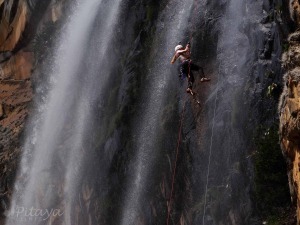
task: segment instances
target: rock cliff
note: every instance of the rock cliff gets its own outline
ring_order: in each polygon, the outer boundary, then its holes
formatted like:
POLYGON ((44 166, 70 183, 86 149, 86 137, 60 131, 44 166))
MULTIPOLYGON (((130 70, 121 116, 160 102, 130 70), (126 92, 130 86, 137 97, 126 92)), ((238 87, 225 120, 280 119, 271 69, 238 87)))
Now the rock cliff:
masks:
MULTIPOLYGON (((6 210, 11 194, 12 187, 20 154, 20 145, 26 119, 28 115, 33 95, 31 76, 36 64, 36 59, 32 43, 35 35, 42 31, 46 23, 55 23, 60 16, 62 8, 61 0, 60 4, 48 1, 42 1, 42 4, 36 1, 16 0, 0 0, 0 95, 0 132, 1 130, 0 145, 0 210, 1 214, 6 210)), ((3 219, 1 215, 0 224, 3 219)))
MULTIPOLYGON (((1 133, 0 142, 0 210, 1 215, 5 212, 11 196, 11 192, 21 151, 19 146, 22 140, 22 134, 34 94, 33 88, 39 81, 32 82, 32 75, 38 65, 43 65, 43 48, 39 47, 39 52, 36 51, 35 46, 48 44, 38 39, 43 39, 43 35, 47 36, 46 30, 51 30, 64 14, 64 5, 67 0, 0 0, 0 129, 1 133)), ((286 70, 284 85, 285 85, 279 108, 280 114, 280 127, 281 143, 284 153, 289 164, 289 180, 293 201, 300 205, 299 175, 300 167, 300 76, 300 31, 289 36, 289 50, 283 55, 283 64, 286 70)), ((112 218, 111 214, 121 207, 119 202, 123 192, 124 177, 130 173, 127 166, 130 156, 130 143, 124 133, 128 133, 129 128, 125 129, 127 121, 135 109, 130 110, 136 101, 140 79, 133 76, 123 81, 124 85, 120 87, 126 94, 122 101, 126 102, 113 120, 107 119, 107 129, 110 137, 109 141, 101 143, 101 148, 105 145, 105 151, 112 155, 110 172, 108 180, 110 187, 106 201, 99 201, 95 198, 85 200, 87 211, 91 201, 93 205, 102 204, 108 215, 101 215, 97 212, 94 213, 102 218, 95 218, 99 221, 108 221, 104 224, 114 224, 118 217, 112 218), (123 128, 115 132, 114 124, 122 123, 123 128), (122 133, 122 141, 115 141, 116 137, 118 133, 122 133), (110 152, 113 144, 127 147, 115 147, 115 153, 110 152)), ((147 53, 151 44, 154 27, 152 23, 157 17, 157 3, 142 1, 138 4, 132 2, 128 7, 129 14, 124 16, 124 30, 131 35, 125 35, 126 46, 133 43, 132 39, 136 37, 135 47, 132 51, 122 49, 116 51, 128 52, 128 54, 136 64, 134 70, 139 74, 144 74, 143 59, 148 57, 147 53), (138 13, 131 13, 136 6, 141 8, 138 13), (134 30, 127 27, 135 23, 134 30)), ((185 143, 185 149, 181 156, 182 162, 178 168, 185 172, 181 175, 182 183, 178 182, 183 195, 190 192, 190 183, 199 181, 199 173, 195 173, 195 178, 188 180, 192 169, 202 171, 205 164, 197 163, 203 159, 193 158, 189 149, 196 141, 193 134, 189 134, 191 129, 187 127, 183 132, 192 137, 185 138, 191 143, 185 143)), ((162 224, 165 222, 165 218, 158 218, 158 212, 165 210, 165 206, 169 185, 166 178, 168 176, 164 174, 156 179, 161 181, 158 190, 153 190, 157 195, 158 201, 151 201, 151 210, 145 209, 146 213, 151 211, 154 218, 162 224)), ((265 64, 272 65, 267 60, 271 57, 273 49, 274 39, 266 34, 267 40, 262 50, 260 57, 265 64)), ((166 117, 164 125, 170 134, 178 115, 174 115, 174 106, 170 105, 165 111, 170 112, 166 117)), ((299 26, 300 20, 299 1, 290 1, 291 16, 295 23, 294 26, 299 26)), ((199 200, 199 204, 192 209, 188 216, 179 213, 184 209, 178 208, 178 218, 182 223, 194 214, 200 214, 204 204, 199 200)), ((272 29, 273 37, 278 31, 272 28, 277 21, 273 21, 277 14, 271 14, 272 8, 270 7, 263 30, 272 29)), ((228 209, 228 224, 238 224, 237 216, 242 213, 237 210, 228 209)), ((225 201, 217 199, 215 205, 212 204, 212 210, 217 209, 215 213, 216 217, 220 214, 218 210, 226 207, 225 201)), ((266 66, 265 74, 273 77, 273 70, 266 66)), ((96 191, 88 188, 83 188, 84 196, 96 191)), ((230 177, 232 183, 240 181, 242 176, 230 177)), ((223 192, 222 188, 214 190, 210 189, 211 195, 223 192)), ((185 196, 178 195, 176 202, 180 203, 185 196)), ((204 34, 198 33, 195 39, 203 38, 204 34)), ((191 116, 187 119, 192 124, 195 119, 191 116)), ((263 109, 269 107, 261 100, 259 104, 265 105, 263 109)), ((97 153, 96 157, 102 160, 103 156, 97 153)), ((122 66, 126 67, 127 62, 124 58, 122 66)), ((80 215, 78 205, 78 220, 83 219, 80 215)), ((236 163, 235 170, 239 170, 240 165, 236 163)), ((215 54, 209 49, 204 53, 215 54)), ((185 209, 190 208, 189 204, 181 207, 185 209)), ((257 103, 253 108, 257 109, 261 106, 257 103)), ((164 142, 176 142, 176 138, 164 142)), ((209 66, 207 71, 211 72, 213 66, 209 66)), ((197 46, 202 51, 206 46, 197 46)), ((300 209, 298 209, 298 220, 300 220, 300 209)), ((273 82, 268 91, 272 92, 273 82)), ((216 162, 220 161, 221 156, 219 154, 216 162)), ((216 10, 213 4, 211 11, 216 10)), ((162 173, 157 168, 157 174, 162 173)), ((0 225, 3 219, 0 215, 0 225)), ((197 119, 199 124, 204 122, 197 119)), ((146 222, 139 222, 139 224, 146 224, 146 222)), ((203 45, 208 45, 206 40, 203 45)), ((218 41, 208 39, 212 42, 218 41)), ((115 55, 122 55, 118 52, 115 55)), ((94 171, 95 167, 89 170, 94 171)), ((231 193, 235 193, 234 188, 231 193)), ((220 8, 220 12, 224 9, 220 8)), ((228 189, 228 185, 224 189, 228 189)), ((236 208, 240 208, 240 204, 236 208)))
MULTIPOLYGON (((297 207, 297 224, 300 224, 300 187, 299 189, 300 181, 300 63, 300 35, 299 30, 289 35, 288 40, 288 48, 282 57, 282 63, 286 72, 284 76, 284 88, 279 106, 280 126, 279 133, 280 131, 280 141, 282 149, 288 163, 288 170, 289 184, 292 201, 297 207)), ((299 1, 290 1, 290 13, 296 27, 299 28, 300 20, 299 1)))

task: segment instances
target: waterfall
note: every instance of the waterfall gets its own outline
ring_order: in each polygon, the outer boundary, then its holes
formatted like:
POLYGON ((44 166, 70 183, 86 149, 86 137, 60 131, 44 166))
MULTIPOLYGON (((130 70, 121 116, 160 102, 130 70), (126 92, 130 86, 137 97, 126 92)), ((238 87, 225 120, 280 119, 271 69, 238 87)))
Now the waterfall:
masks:
POLYGON ((250 168, 247 155, 249 150, 248 141, 245 135, 248 126, 247 122, 248 114, 250 108, 246 93, 246 87, 247 82, 252 83, 251 79, 258 55, 258 45, 260 40, 257 39, 259 23, 262 17, 262 13, 261 4, 257 2, 237 0, 227 1, 226 8, 218 24, 219 34, 217 46, 217 53, 215 71, 215 85, 206 103, 207 111, 204 116, 209 122, 210 131, 206 133, 203 148, 205 152, 206 166, 205 177, 203 183, 204 190, 199 192, 203 193, 201 197, 203 205, 202 215, 195 224, 212 225, 221 222, 225 224, 251 224, 249 220, 252 210, 250 192, 250 180, 248 177, 251 173, 250 169, 243 170, 243 168, 250 168))
POLYGON ((161 149, 157 143, 162 133, 160 121, 162 117, 164 106, 168 104, 167 93, 169 91, 177 92, 170 83, 177 81, 178 74, 171 70, 170 63, 174 48, 183 38, 184 33, 188 27, 186 25, 192 11, 193 1, 190 0, 186 1, 170 1, 165 8, 165 10, 160 13, 158 27, 150 56, 152 60, 146 75, 149 80, 147 87, 144 87, 142 97, 143 101, 139 115, 135 118, 133 134, 135 140, 134 147, 137 153, 133 161, 134 168, 127 189, 125 197, 121 225, 134 224, 138 219, 140 210, 145 204, 145 194, 149 181, 153 175, 153 170, 156 164, 155 160, 161 149))
POLYGON ((261 2, 250 0, 164 0, 159 1, 91 0, 61 1, 70 6, 70 15, 65 15, 53 55, 51 66, 40 69, 48 76, 36 90, 36 101, 27 125, 20 163, 6 225, 24 225, 57 224, 70 225, 119 224, 124 225, 165 224, 165 217, 169 209, 172 223, 177 224, 213 225, 218 224, 250 224, 253 211, 250 189, 252 162, 247 156, 250 150, 247 139, 249 100, 248 86, 253 85, 252 80, 257 69, 258 53, 262 43, 258 30, 263 13, 261 2), (196 104, 193 98, 186 93, 186 80, 179 80, 175 65, 169 65, 178 41, 185 43, 192 40, 192 61, 204 67, 205 75, 211 78, 211 82, 201 83, 197 72, 193 88, 202 104, 196 104), (184 116, 183 125, 179 127, 182 111, 184 116), (173 180, 175 163, 178 168, 173 180), (175 151, 178 142, 179 156, 175 151), (178 133, 182 135, 182 139, 178 141, 178 133), (205 56, 209 50, 210 58, 205 56), (174 193, 170 194, 172 186, 174 193))
MULTIPOLYGON (((48 68, 50 80, 50 90, 44 100, 44 104, 38 106, 38 110, 31 120, 31 128, 25 142, 18 179, 16 183, 10 214, 11 216, 7 223, 12 225, 28 223, 33 224, 33 221, 27 221, 29 211, 39 209, 41 213, 46 210, 50 210, 53 205, 61 207, 59 216, 64 217, 63 224, 72 224, 73 219, 72 208, 74 200, 77 199, 77 190, 80 178, 84 173, 81 167, 85 158, 84 142, 89 135, 88 127, 91 122, 91 113, 94 102, 104 91, 110 68, 103 63, 118 17, 121 0, 110 1, 109 3, 96 0, 74 2, 75 7, 66 24, 59 39, 52 68, 48 68), (97 35, 98 41, 92 50, 88 49, 90 38, 96 18, 99 13, 103 14, 100 31, 97 35), (96 59, 92 62, 84 62, 89 52, 97 52, 96 59), (83 62, 88 65, 94 66, 84 71, 83 62), (72 129, 72 133, 65 133, 68 126, 72 129), (57 205, 57 198, 62 198, 61 203, 57 205), (58 164, 63 164, 64 168, 57 168, 58 164), (27 210, 27 215, 22 214, 27 210)), ((53 220, 52 215, 48 215, 46 219, 53 220)), ((46 218, 34 218, 41 220, 46 218)))

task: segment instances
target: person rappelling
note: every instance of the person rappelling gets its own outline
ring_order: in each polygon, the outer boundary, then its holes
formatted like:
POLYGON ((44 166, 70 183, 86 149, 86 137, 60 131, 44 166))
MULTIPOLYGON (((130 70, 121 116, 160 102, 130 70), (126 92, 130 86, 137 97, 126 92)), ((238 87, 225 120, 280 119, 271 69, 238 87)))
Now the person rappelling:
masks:
POLYGON ((204 74, 203 68, 193 63, 191 59, 191 46, 190 42, 188 42, 185 48, 179 43, 175 48, 175 53, 171 61, 171 64, 174 64, 177 59, 179 58, 180 62, 179 69, 179 76, 181 79, 185 79, 187 77, 188 82, 188 86, 186 91, 193 96, 195 95, 192 88, 193 88, 193 84, 195 80, 192 71, 201 71, 202 76, 200 80, 201 82, 210 81, 210 78, 206 78, 204 74))

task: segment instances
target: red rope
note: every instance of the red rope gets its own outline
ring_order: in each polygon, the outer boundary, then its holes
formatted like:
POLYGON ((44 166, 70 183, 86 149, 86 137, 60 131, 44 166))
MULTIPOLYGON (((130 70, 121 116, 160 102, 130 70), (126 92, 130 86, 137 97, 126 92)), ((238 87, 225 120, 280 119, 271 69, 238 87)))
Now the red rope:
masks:
POLYGON ((172 202, 173 195, 174 189, 175 180, 177 165, 179 150, 180 145, 181 141, 181 136, 184 117, 186 102, 188 101, 185 101, 181 116, 180 123, 180 125, 178 135, 177 146, 176 153, 176 157, 173 171, 172 182, 172 186, 170 196, 170 201, 168 207, 167 221, 167 225, 169 225, 171 212, 172 202))
MULTIPOLYGON (((169 225, 172 207, 173 194, 174 190, 175 181, 177 165, 179 150, 180 145, 182 136, 182 129, 184 117, 185 110, 187 99, 184 103, 184 106, 182 112, 180 121, 180 125, 178 133, 177 147, 176 150, 176 157, 173 172, 172 179, 172 183, 170 196, 170 200, 168 206, 167 221, 167 225, 169 225)), ((192 28, 190 34, 190 43, 192 40, 193 31, 195 30, 195 23, 193 23, 194 17, 196 16, 194 11, 194 15, 192 15, 192 28)), ((188 81, 190 78, 190 67, 191 61, 189 61, 188 81)), ((197 5, 194 8, 196 11, 198 8, 197 0, 193 2, 197 5)))
POLYGON ((191 43, 193 38, 193 34, 195 31, 196 23, 193 22, 195 17, 196 17, 196 14, 198 10, 198 1, 196 1, 198 0, 194 1, 193 7, 194 11, 193 13, 191 23, 192 21, 192 26, 191 28, 190 35, 189 39, 190 37, 190 41, 191 43))
POLYGON ((191 69, 191 62, 193 61, 189 60, 188 69, 188 83, 190 81, 191 69))

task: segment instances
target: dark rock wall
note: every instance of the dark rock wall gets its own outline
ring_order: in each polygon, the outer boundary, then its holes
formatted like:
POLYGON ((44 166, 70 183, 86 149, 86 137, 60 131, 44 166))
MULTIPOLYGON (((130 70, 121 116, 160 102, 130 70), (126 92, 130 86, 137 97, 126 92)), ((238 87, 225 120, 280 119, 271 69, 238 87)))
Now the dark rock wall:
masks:
POLYGON ((290 1, 290 18, 294 24, 286 43, 287 46, 283 55, 282 56, 282 63, 285 73, 283 80, 283 92, 281 96, 279 107, 280 125, 280 143, 285 157, 288 164, 288 169, 289 185, 291 194, 291 198, 293 203, 297 209, 297 223, 298 225, 300 220, 299 201, 299 153, 299 136, 300 132, 299 127, 299 40, 300 42, 298 29, 299 27, 299 1, 290 1))
MULTIPOLYGON (((144 71, 148 64, 149 55, 157 26, 158 13, 166 6, 168 1, 137 1, 129 0, 124 3, 118 30, 123 35, 115 35, 112 42, 120 44, 120 48, 112 48, 112 58, 120 62, 113 70, 121 76, 110 81, 113 91, 107 91, 107 99, 113 100, 105 108, 107 117, 104 124, 96 116, 99 109, 95 107, 95 122, 91 127, 99 138, 89 144, 96 150, 89 156, 93 162, 86 167, 86 174, 92 174, 107 169, 108 175, 97 180, 90 176, 85 177, 79 194, 83 203, 76 202, 74 213, 74 224, 117 224, 121 223, 122 197, 125 193, 124 187, 130 175, 129 163, 132 157, 132 141, 129 135, 131 128, 131 119, 136 115, 137 103, 144 84, 144 71), (104 125, 106 132, 102 134, 104 125)), ((244 139, 248 139, 244 144, 242 153, 235 154, 234 175, 226 177, 230 187, 220 185, 218 180, 212 180, 213 185, 209 190, 209 213, 208 224, 257 224, 265 218, 256 211, 265 205, 258 206, 255 197, 255 170, 253 166, 258 148, 252 138, 256 137, 260 140, 265 132, 279 123, 276 114, 277 105, 282 86, 281 54, 290 45, 290 49, 295 48, 286 64, 290 66, 297 61, 297 45, 291 45, 298 40, 296 35, 287 42, 285 40, 289 32, 298 26, 298 1, 291 1, 290 5, 282 1, 266 1, 261 1, 261 7, 265 16, 260 22, 260 26, 255 34, 250 34, 254 28, 249 25, 244 32, 249 38, 254 46, 252 59, 254 63, 245 86, 241 91, 242 95, 236 101, 236 126, 243 122, 241 130, 244 139), (241 116, 244 112, 238 109, 240 103, 245 103, 248 117, 241 116), (289 15, 290 7, 294 13, 289 15)), ((0 208, 3 220, 5 211, 8 207, 20 155, 20 146, 27 116, 33 110, 30 106, 36 87, 42 84, 47 75, 39 72, 51 54, 51 34, 55 35, 68 9, 68 1, 50 1, 0 0, 0 64, 0 128, 1 132, 0 147, 0 167, 1 171, 0 196, 0 208)), ((204 147, 208 143, 209 123, 205 118, 211 111, 198 108, 191 100, 186 107, 183 129, 183 139, 180 149, 171 218, 174 224, 201 224, 204 204, 203 197, 205 187, 208 153, 204 147)), ((164 156, 159 161, 151 182, 152 187, 146 198, 145 208, 141 210, 139 219, 135 224, 165 224, 169 201, 175 152, 168 149, 174 149, 177 138, 181 108, 178 104, 180 94, 165 93, 170 96, 170 104, 165 107, 165 116, 162 121, 166 136, 160 140, 164 156), (170 161, 165 161, 166 154, 170 161)), ((204 104, 216 82, 218 70, 216 57, 221 21, 229 1, 208 1, 204 6, 207 10, 189 18, 192 22, 187 27, 186 37, 180 41, 187 42, 192 33, 192 52, 194 61, 204 67, 205 74, 213 79, 211 84, 196 84, 195 89, 204 104)), ((287 158, 290 162, 290 168, 298 166, 294 150, 287 150, 287 158)), ((214 156, 214 162, 219 164, 218 169, 227 168, 220 163, 229 158, 222 153, 214 156)), ((294 108, 292 116, 296 118, 297 106, 294 98, 286 100, 294 108)), ((297 89, 297 82, 292 79, 285 82, 292 88, 292 95, 297 89)), ((296 194, 297 183, 292 180, 290 172, 290 185, 296 194)), ((262 192, 268 192, 275 182, 262 192)), ((283 146, 288 146, 287 141, 282 141, 283 146)))

